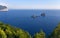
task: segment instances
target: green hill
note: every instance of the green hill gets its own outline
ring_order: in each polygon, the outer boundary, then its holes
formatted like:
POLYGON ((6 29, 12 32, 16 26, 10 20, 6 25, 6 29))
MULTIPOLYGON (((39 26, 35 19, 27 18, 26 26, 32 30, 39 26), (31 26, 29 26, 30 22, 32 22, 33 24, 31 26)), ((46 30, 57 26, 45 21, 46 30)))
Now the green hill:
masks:
POLYGON ((0 22, 0 38, 31 38, 31 35, 27 32, 21 29, 13 27, 8 24, 3 24, 5 23, 0 22))

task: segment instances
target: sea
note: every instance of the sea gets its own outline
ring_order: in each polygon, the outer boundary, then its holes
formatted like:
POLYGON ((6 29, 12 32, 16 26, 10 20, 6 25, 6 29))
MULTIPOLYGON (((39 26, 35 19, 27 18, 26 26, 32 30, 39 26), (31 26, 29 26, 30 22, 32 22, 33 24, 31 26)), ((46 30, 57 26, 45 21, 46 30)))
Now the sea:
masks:
POLYGON ((47 35, 51 34, 56 27, 57 27, 58 23, 60 23, 60 10, 31 10, 33 9, 29 10, 31 9, 26 10, 24 9, 25 10, 17 9, 19 10, 11 9, 9 11, 5 12, 0 12, 0 21, 4 23, 10 24, 10 25, 15 27, 20 28, 28 32, 32 35, 34 35, 36 33, 40 32, 40 30, 43 30, 46 34, 47 35), (33 15, 40 16, 36 18, 34 18, 30 17, 33 15), (42 13, 45 13, 45 16, 41 16, 42 13))

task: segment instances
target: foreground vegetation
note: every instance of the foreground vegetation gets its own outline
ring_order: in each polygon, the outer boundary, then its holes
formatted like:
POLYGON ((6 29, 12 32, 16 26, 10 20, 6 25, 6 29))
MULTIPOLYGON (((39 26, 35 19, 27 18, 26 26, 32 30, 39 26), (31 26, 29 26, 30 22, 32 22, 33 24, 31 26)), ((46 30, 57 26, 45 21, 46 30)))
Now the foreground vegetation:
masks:
POLYGON ((60 38, 60 22, 58 25, 53 31, 50 35, 46 36, 45 32, 41 30, 40 32, 35 34, 34 37, 35 38, 60 38))
POLYGON ((39 30, 41 31, 33 35, 35 36, 31 37, 31 35, 27 32, 19 28, 17 28, 13 27, 8 24, 3 24, 5 23, 0 22, 0 38, 55 38, 60 38, 60 24, 58 24, 58 26, 52 31, 54 32, 50 33, 52 34, 47 37, 46 36, 45 32, 43 30, 39 30))
POLYGON ((60 38, 60 22, 58 25, 53 31, 49 38, 60 38))
POLYGON ((46 38, 46 36, 44 32, 43 31, 42 29, 40 32, 35 34, 33 38, 46 38))
POLYGON ((31 38, 31 35, 27 32, 23 30, 18 28, 12 27, 10 25, 2 23, 1 21, 0 24, 0 38, 31 38))

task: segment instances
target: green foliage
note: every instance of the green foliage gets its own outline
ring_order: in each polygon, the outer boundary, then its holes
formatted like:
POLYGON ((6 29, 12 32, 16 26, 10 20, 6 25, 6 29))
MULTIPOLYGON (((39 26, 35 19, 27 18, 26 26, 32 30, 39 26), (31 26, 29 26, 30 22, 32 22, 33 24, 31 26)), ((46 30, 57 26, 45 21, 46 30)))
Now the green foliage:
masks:
POLYGON ((35 38, 47 38, 44 36, 46 36, 44 32, 41 30, 40 32, 35 34, 34 37, 35 38))
POLYGON ((29 33, 22 31, 24 30, 21 30, 17 31, 16 35, 20 38, 31 38, 31 36, 29 36, 29 33))
MULTIPOLYGON (((0 38, 32 38, 31 35, 27 32, 19 28, 13 27, 8 24, 3 24, 5 23, 0 22, 0 38)), ((60 38, 60 22, 56 28, 55 28, 51 34, 51 36, 50 34, 48 38, 60 38)), ((35 34, 33 38, 47 38, 45 33, 44 33, 42 29, 40 32, 35 34)))
POLYGON ((54 38, 60 38, 60 22, 56 28, 55 28, 50 37, 51 38, 51 37, 54 38))
POLYGON ((7 37, 4 31, 3 30, 2 31, 0 27, 0 38, 7 38, 7 37))
POLYGON ((3 22, 0 22, 0 25, 3 25, 3 22))
MULTIPOLYGON (((51 34, 50 36, 49 34, 48 38, 55 38, 60 38, 60 22, 56 28, 55 28, 51 34)), ((44 36, 46 36, 44 32, 41 30, 41 32, 35 34, 34 37, 35 38, 47 38, 47 37, 44 36)))
POLYGON ((8 24, 3 24, 5 23, 0 22, 0 38, 32 38, 30 34, 27 32, 23 30, 18 28, 12 27, 8 24))

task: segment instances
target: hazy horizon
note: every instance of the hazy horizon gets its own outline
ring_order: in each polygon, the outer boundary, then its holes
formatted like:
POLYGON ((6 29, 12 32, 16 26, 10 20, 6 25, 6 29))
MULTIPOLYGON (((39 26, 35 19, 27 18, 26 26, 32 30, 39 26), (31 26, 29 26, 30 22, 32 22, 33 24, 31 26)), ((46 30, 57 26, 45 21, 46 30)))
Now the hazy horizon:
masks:
POLYGON ((8 9, 60 9, 60 0, 2 0, 4 1, 0 0, 0 5, 4 5, 8 7, 8 9))

